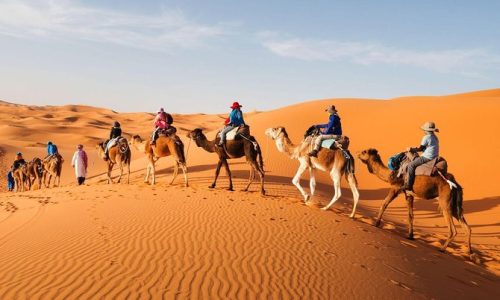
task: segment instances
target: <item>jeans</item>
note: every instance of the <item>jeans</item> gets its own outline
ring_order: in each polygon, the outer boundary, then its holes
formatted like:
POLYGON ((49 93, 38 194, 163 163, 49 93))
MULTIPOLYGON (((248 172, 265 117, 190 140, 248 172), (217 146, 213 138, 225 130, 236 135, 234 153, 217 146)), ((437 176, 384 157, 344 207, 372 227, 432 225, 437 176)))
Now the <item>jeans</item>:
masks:
POLYGON ((337 140, 342 136, 338 135, 334 135, 332 134, 324 135, 323 134, 316 137, 315 142, 314 140, 315 145, 314 149, 318 151, 320 150, 321 145, 324 140, 332 139, 337 140))
POLYGON ((430 161, 431 160, 425 157, 421 156, 420 156, 408 164, 408 170, 407 168, 408 174, 408 185, 407 185, 409 190, 412 190, 413 188, 414 183, 415 179, 415 172, 417 167, 430 161))
POLYGON ((79 177, 77 178, 78 184, 79 185, 80 185, 84 184, 85 180, 85 177, 79 177))
POLYGON ((222 144, 226 142, 226 134, 235 128, 237 127, 231 125, 227 125, 224 129, 221 130, 220 135, 220 140, 219 144, 222 144))

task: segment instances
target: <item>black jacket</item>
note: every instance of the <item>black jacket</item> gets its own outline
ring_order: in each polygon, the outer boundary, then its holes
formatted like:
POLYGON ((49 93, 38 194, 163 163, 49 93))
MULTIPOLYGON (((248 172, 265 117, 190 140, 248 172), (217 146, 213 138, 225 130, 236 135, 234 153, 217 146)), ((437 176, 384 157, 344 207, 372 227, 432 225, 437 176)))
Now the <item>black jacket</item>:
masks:
POLYGON ((121 128, 119 127, 113 127, 111 130, 110 135, 110 139, 116 138, 121 136, 122 132, 121 128))
POLYGON ((16 170, 17 169, 22 165, 26 163, 27 162, 23 159, 17 159, 19 160, 15 160, 12 166, 12 170, 16 170))

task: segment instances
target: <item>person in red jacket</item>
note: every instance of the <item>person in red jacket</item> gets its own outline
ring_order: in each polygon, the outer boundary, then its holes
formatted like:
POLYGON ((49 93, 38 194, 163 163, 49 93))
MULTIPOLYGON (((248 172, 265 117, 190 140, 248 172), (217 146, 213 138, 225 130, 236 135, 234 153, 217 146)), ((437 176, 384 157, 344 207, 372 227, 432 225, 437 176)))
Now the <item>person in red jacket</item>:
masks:
POLYGON ((151 145, 155 145, 156 139, 158 138, 159 132, 160 130, 164 130, 168 129, 170 125, 167 118, 168 114, 165 112, 163 108, 160 108, 154 120, 154 124, 155 128, 152 134, 151 139, 151 145))

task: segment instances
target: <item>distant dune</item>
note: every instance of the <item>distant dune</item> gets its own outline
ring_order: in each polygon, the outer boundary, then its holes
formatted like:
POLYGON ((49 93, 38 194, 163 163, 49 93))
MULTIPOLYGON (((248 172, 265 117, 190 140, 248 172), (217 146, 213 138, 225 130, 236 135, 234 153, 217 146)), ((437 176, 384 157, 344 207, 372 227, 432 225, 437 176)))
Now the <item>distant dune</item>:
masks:
MULTIPOLYGON (((158 164, 158 184, 154 188, 142 182, 146 160, 142 154, 133 149, 132 184, 105 185, 105 165, 95 154, 95 144, 106 138, 113 121, 120 121, 127 138, 137 133, 146 138, 151 134, 153 113, 119 113, 106 109, 75 105, 61 106, 25 106, 0 101, 0 175, 4 178, 16 152, 21 150, 27 159, 45 156, 45 145, 49 139, 57 144, 66 160, 63 172, 63 187, 13 194, 5 192, 5 180, 0 189, 0 299, 35 298, 63 299, 72 298, 121 298, 137 294, 143 297, 220 298, 380 298, 491 299, 500 297, 499 283, 500 265, 500 176, 497 172, 500 142, 496 137, 500 127, 500 89, 439 97, 423 96, 397 98, 389 100, 352 99, 332 99, 316 100, 265 112, 251 112, 245 117, 261 146, 265 160, 267 197, 261 197, 255 184, 249 193, 226 191, 227 177, 221 176, 216 190, 208 190, 217 160, 215 155, 207 153, 186 138, 187 131, 200 127, 211 140, 224 121, 226 115, 174 115, 175 123, 186 147, 191 188, 183 188, 181 178, 172 186, 166 185, 172 170, 172 159, 161 159, 158 164), (281 154, 264 134, 267 127, 285 126, 293 142, 299 142, 307 126, 327 121, 324 109, 328 104, 335 104, 342 118, 344 133, 350 136, 352 153, 368 148, 377 148, 384 159, 410 146, 417 146, 422 136, 420 124, 433 119, 440 129, 441 153, 448 161, 450 170, 464 187, 466 217, 473 230, 473 247, 482 261, 479 266, 467 260, 462 243, 465 236, 458 225, 459 234, 445 255, 436 250, 448 231, 434 201, 417 200, 415 204, 416 241, 405 240, 407 208, 403 199, 396 199, 386 212, 382 230, 370 225, 387 191, 384 184, 368 172, 363 164, 355 162, 361 195, 360 208, 354 221, 347 218, 352 203, 350 189, 343 189, 342 200, 329 213, 318 210, 331 198, 332 188, 329 178, 323 174, 318 181, 319 194, 312 205, 303 205, 299 192, 290 183, 298 164, 281 154), (88 186, 76 187, 69 160, 78 142, 84 144, 90 159, 88 186)), ((241 190, 248 176, 248 168, 243 158, 231 162, 236 188, 241 190)))

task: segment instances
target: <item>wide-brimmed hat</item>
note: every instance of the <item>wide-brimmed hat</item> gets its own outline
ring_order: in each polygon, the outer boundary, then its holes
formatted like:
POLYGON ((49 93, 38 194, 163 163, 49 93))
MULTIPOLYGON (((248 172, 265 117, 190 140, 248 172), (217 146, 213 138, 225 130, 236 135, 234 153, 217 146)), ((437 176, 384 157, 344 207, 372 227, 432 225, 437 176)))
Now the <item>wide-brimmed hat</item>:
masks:
POLYGON ((163 113, 164 112, 164 108, 160 108, 158 112, 159 113, 163 113))
POLYGON ((233 102, 232 106, 229 108, 236 109, 234 108, 239 108, 244 107, 237 102, 233 102))
POLYGON ((331 105, 329 106, 324 110, 331 113, 336 112, 337 112, 335 105, 331 105))
POLYGON ((21 152, 17 152, 16 155, 18 156, 22 156, 22 153, 21 152))
POLYGON ((438 127, 437 129, 435 123, 431 121, 429 121, 425 123, 421 126, 421 129, 427 132, 439 132, 439 131, 438 127))

